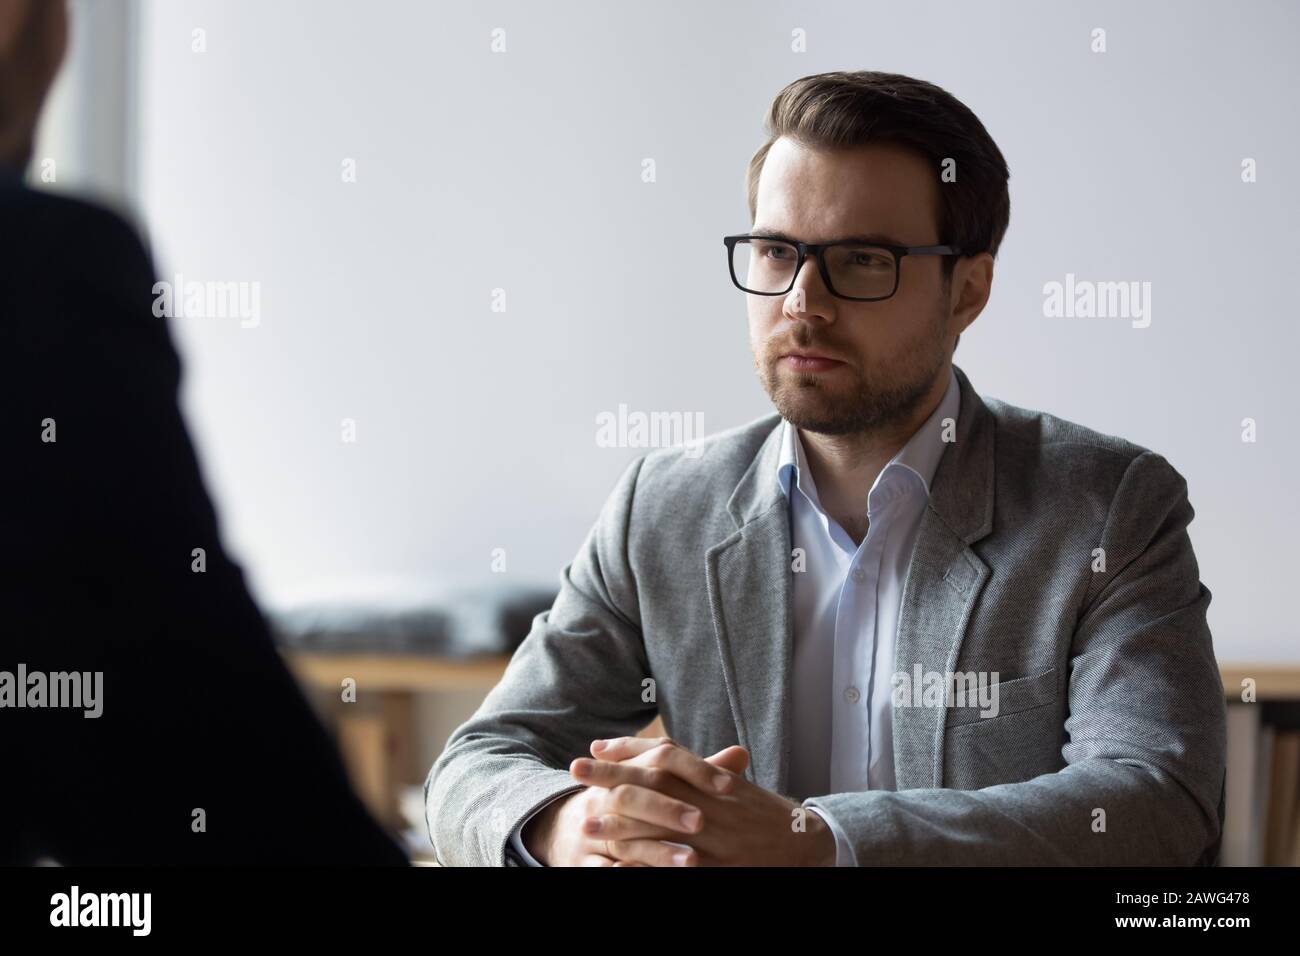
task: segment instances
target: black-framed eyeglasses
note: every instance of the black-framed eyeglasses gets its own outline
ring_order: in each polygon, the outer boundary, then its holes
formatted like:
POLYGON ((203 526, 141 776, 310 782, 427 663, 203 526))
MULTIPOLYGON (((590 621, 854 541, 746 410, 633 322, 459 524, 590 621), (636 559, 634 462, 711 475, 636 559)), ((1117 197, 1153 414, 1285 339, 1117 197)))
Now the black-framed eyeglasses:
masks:
POLYGON ((910 255, 961 256, 961 248, 952 245, 904 246, 845 240, 827 243, 809 243, 743 234, 724 237, 732 282, 742 291, 758 295, 785 295, 791 290, 806 257, 811 254, 816 258, 820 274, 828 290, 837 297, 855 301, 878 301, 894 296, 899 284, 901 258, 910 255))

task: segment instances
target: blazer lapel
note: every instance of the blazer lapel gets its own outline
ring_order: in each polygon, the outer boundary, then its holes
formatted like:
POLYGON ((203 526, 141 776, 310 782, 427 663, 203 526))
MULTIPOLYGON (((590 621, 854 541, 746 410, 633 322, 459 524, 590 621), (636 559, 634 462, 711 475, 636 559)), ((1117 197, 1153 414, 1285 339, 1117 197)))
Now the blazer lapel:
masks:
POLYGON ((776 481, 781 419, 776 415, 773 429, 728 501, 727 508, 738 529, 705 552, 707 591, 729 702, 737 725, 738 742, 751 753, 746 778, 764 788, 782 794, 786 786, 790 740, 790 678, 792 647, 791 538, 786 500, 776 481))
MULTIPOLYGON (((954 670, 972 608, 991 571, 970 546, 991 531, 993 518, 994 434, 992 416, 959 367, 953 366, 961 389, 961 407, 954 440, 945 450, 932 482, 930 499, 921 519, 901 600, 895 646, 895 674, 948 673, 954 670)), ((945 707, 895 706, 892 712, 896 789, 942 787, 942 747, 945 707)))

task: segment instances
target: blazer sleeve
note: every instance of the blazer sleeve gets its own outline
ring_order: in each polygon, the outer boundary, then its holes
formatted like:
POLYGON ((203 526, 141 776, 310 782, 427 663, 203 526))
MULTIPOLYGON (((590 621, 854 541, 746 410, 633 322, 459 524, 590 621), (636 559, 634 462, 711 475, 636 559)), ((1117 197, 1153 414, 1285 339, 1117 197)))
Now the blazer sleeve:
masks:
POLYGON ((510 834, 536 810, 560 794, 584 788, 567 771, 572 759, 589 755, 592 739, 636 734, 656 716, 656 704, 642 700, 642 681, 651 676, 640 625, 637 595, 627 545, 642 457, 625 470, 575 557, 560 573, 560 591, 551 609, 538 614, 499 682, 468 721, 456 729, 425 779, 426 823, 438 860, 444 865, 507 865, 510 834))
POLYGON ((1212 595, 1202 583, 1187 528, 1194 514, 1184 480, 1161 455, 1144 451, 1131 461, 1112 500, 1102 538, 1107 570, 1095 573, 1083 603, 1071 646, 1064 769, 1028 780, 968 791, 936 788, 830 794, 804 801, 831 813, 852 838, 859 865, 1181 865, 1214 863, 1221 834, 1226 753, 1226 703, 1205 614, 1212 595))

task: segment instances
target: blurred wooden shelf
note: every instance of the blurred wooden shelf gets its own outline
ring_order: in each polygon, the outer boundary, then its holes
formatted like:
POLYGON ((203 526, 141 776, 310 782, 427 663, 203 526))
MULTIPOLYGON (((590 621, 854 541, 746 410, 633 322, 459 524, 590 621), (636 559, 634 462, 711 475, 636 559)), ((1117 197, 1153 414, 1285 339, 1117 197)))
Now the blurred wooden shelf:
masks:
MULTIPOLYGON (((511 658, 507 655, 462 659, 437 658, 428 655, 350 654, 287 651, 282 654, 298 681, 328 703, 327 719, 333 724, 338 744, 353 784, 374 815, 395 832, 406 826, 399 809, 402 787, 421 782, 433 757, 415 753, 415 694, 474 690, 485 695, 499 682, 511 658), (342 703, 340 692, 344 679, 354 679, 357 695, 354 703, 342 703)), ((658 716, 641 734, 646 737, 664 735, 658 716)))
POLYGON ((312 685, 338 687, 345 678, 354 678, 359 690, 420 692, 481 688, 489 691, 500 679, 510 660, 509 654, 463 659, 440 658, 415 654, 341 654, 289 651, 283 655, 299 680, 312 685))
MULTIPOLYGON (((505 655, 458 660, 418 655, 372 654, 346 654, 286 652, 285 657, 300 680, 310 685, 337 687, 346 676, 356 679, 358 687, 371 690, 419 692, 481 688, 488 691, 498 682, 509 662, 511 656, 505 655)), ((1242 679, 1254 678, 1259 699, 1300 699, 1300 664, 1230 662, 1220 664, 1222 682, 1228 696, 1239 696, 1242 679)))
POLYGON ((282 654, 295 678, 326 704, 326 720, 332 724, 340 751, 354 786, 373 814, 396 833, 406 826, 399 808, 402 787, 421 782, 427 756, 415 753, 415 698, 417 694, 475 690, 485 695, 501 678, 511 658, 507 654, 455 660, 419 654, 297 652, 286 649, 282 654), (341 692, 345 679, 355 680, 356 701, 343 703, 341 692))
POLYGON ((1221 663, 1220 669, 1225 695, 1232 700, 1240 700, 1243 680, 1249 678, 1255 680, 1256 700, 1261 701, 1300 700, 1300 665, 1271 663, 1221 663))
MULTIPOLYGON (((402 827, 398 796, 402 787, 421 781, 430 755, 414 753, 414 698, 416 694, 476 690, 485 695, 500 681, 511 658, 507 655, 462 659, 448 659, 415 654, 342 654, 286 651, 283 656, 299 681, 330 701, 330 712, 341 751, 356 788, 376 816, 395 830, 402 827), (343 704, 338 696, 343 681, 348 678, 356 681, 357 703, 343 704)), ((1227 700, 1240 700, 1242 681, 1248 677, 1256 681, 1256 699, 1261 702, 1300 700, 1300 665, 1269 663, 1222 663, 1219 668, 1227 700)), ((640 735, 657 736, 666 733, 658 716, 640 735)))
MULTIPOLYGON (((317 688, 337 690, 345 678, 353 678, 360 692, 391 695, 479 689, 486 693, 499 681, 510 661, 509 655, 462 659, 435 658, 426 655, 364 654, 338 654, 318 652, 285 652, 285 657, 291 669, 302 683, 317 688)), ((1226 696, 1239 699, 1243 679, 1255 679, 1257 700, 1300 700, 1300 665, 1269 663, 1233 663, 1219 665, 1226 696)), ((643 734, 663 734, 662 724, 657 719, 643 734)))

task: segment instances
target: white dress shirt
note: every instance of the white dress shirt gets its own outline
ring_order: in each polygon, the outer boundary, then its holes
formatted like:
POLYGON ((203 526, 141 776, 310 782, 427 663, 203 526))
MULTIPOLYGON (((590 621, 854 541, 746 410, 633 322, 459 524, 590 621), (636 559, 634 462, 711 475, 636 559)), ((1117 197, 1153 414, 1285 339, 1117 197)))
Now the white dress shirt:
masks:
MULTIPOLYGON (((785 422, 777 477, 789 501, 792 545, 806 570, 793 573, 792 745, 789 772, 789 795, 801 800, 830 793, 895 788, 892 734, 892 683, 895 641, 902 591, 933 476, 944 451, 944 421, 951 420, 953 435, 960 408, 960 388, 950 367, 949 384, 938 406, 878 475, 867 496, 868 533, 859 546, 822 508, 797 429, 785 422)), ((836 836, 837 865, 857 865, 853 847, 835 820, 820 811, 836 836)))
MULTIPOLYGON (((793 573, 792 745, 789 772, 789 795, 802 801, 830 793, 895 788, 892 737, 892 681, 896 632, 902 593, 919 524, 929 498, 930 486, 944 449, 944 421, 951 419, 953 435, 960 410, 960 389, 950 365, 949 383, 940 404, 878 475, 867 496, 868 533, 859 546, 822 507, 797 429, 784 421, 776 479, 789 502, 792 546, 803 557, 802 570, 793 573)), ((852 845, 838 823, 825 811, 809 807, 827 822, 836 838, 836 866, 858 865, 852 845)), ((522 844, 522 823, 510 835, 511 844, 528 865, 541 866, 522 844)))

